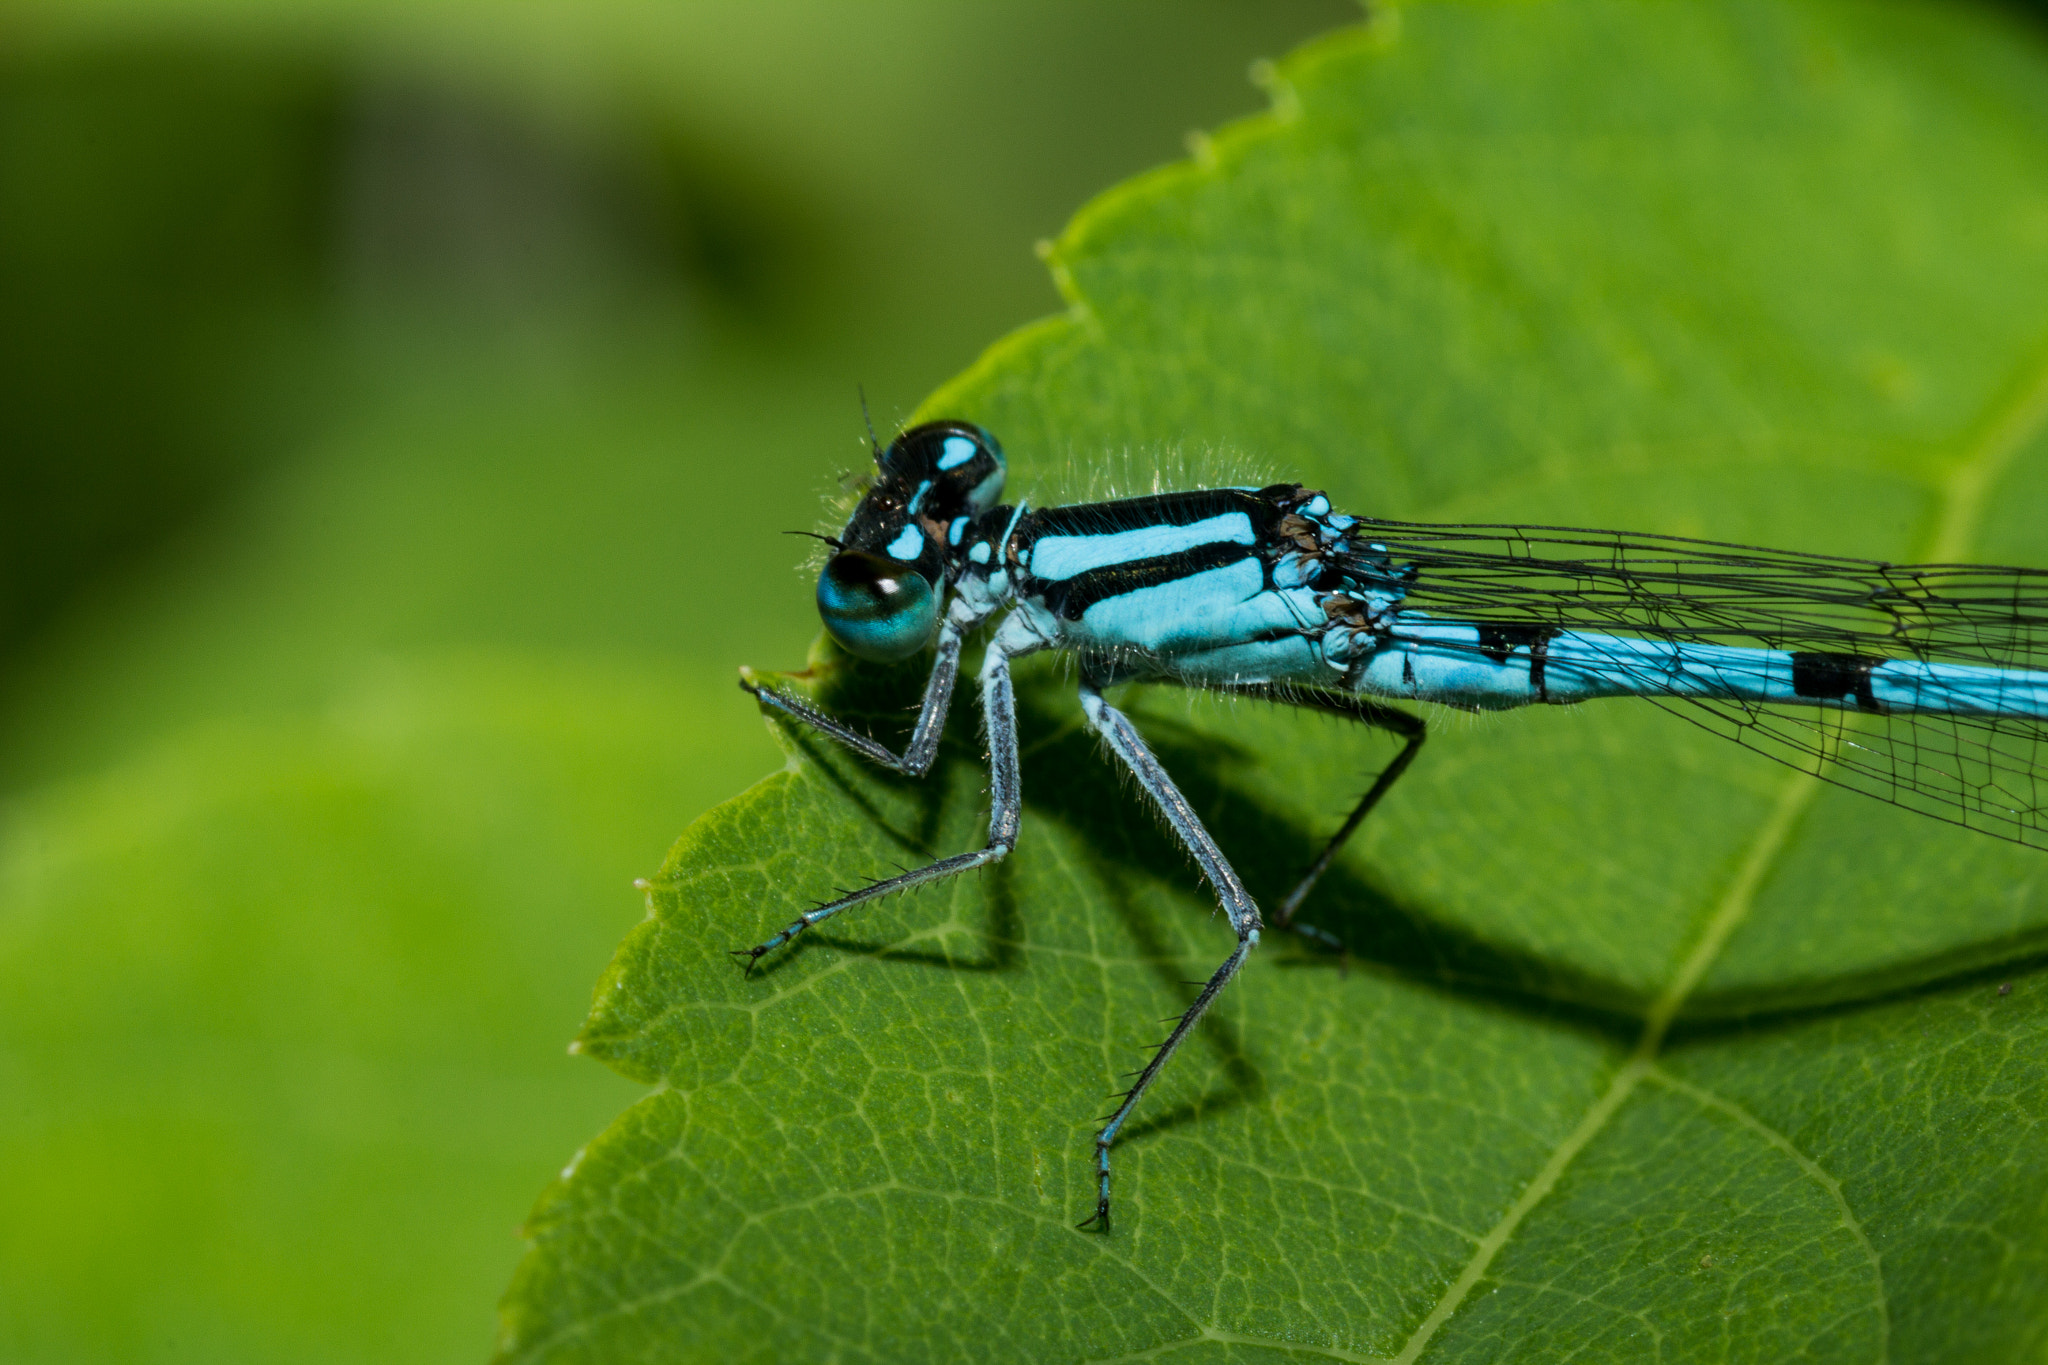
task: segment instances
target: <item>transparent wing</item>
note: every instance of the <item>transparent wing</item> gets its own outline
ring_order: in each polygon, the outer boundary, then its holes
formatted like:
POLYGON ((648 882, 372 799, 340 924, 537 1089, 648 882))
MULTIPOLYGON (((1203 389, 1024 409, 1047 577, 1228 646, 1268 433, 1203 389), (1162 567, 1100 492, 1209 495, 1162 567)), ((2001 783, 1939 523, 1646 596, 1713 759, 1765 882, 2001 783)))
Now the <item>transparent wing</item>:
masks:
MULTIPOLYGON (((1676 538, 1569 528, 1430 524, 1361 520, 1358 531, 1414 576, 1402 605, 1440 618, 1515 629, 1565 630, 1842 655, 1865 659, 1906 659, 2048 672, 2048 571, 1975 565, 1899 565, 1676 538)), ((1788 765, 1907 809, 2037 848, 2048 848, 2048 716, 1904 715, 1650 696, 1662 708, 1788 765)))

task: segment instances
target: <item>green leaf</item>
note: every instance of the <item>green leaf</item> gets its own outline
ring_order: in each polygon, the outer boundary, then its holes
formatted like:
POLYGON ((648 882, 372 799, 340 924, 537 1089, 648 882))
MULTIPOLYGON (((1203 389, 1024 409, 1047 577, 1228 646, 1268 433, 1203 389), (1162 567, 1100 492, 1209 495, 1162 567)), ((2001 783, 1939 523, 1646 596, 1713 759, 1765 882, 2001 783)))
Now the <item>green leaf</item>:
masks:
MULTIPOLYGON (((743 977, 727 958, 839 884, 976 845, 985 816, 978 743, 965 705, 930 781, 892 781, 810 736, 784 733, 790 768, 698 821, 677 844, 599 991, 580 1046, 656 1089, 581 1153, 528 1223, 535 1244, 503 1307, 505 1360, 840 1359, 2014 1360, 2048 1339, 2043 941, 2048 939, 2042 857, 1821 786, 1645 707, 1619 703, 1476 720, 1450 717, 1309 907, 1354 950, 1344 961, 1269 942, 1154 1093, 1116 1153, 1117 1227, 1089 1234, 1091 1120, 1230 942, 1193 870, 1106 768, 1056 663, 1023 678, 1026 818, 1018 853, 991 874, 860 910, 743 977)), ((1063 466, 1223 464, 1320 483, 1348 510, 1401 517, 1605 524, 1861 555, 2048 563, 2048 56, 2034 32, 2000 13, 1951 4, 1421 5, 1316 43, 1273 76, 1274 109, 1091 205, 1050 254, 1070 312, 1009 339, 925 406, 987 423, 1011 449, 1016 493, 1042 498, 1063 466)), ((1390 746, 1326 721, 1136 688, 1126 701, 1262 900, 1282 892, 1390 746)), ((916 670, 853 669, 825 654, 812 678, 827 702, 900 741, 916 670)))

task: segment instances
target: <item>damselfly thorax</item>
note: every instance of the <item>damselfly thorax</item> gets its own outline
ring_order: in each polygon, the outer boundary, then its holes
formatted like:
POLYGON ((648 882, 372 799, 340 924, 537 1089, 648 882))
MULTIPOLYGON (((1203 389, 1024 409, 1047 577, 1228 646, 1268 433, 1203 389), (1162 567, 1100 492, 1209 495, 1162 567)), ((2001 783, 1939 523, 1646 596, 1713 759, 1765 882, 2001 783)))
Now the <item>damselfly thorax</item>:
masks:
POLYGON ((1220 849, 1130 720, 1102 697, 1108 685, 1145 678, 1306 706, 1392 732, 1404 743, 1274 915, 1274 925, 1330 943, 1295 915, 1324 870, 1421 748, 1426 723, 1400 702, 1483 710, 1640 697, 1825 780, 2019 843, 2048 847, 2048 572, 1964 565, 1903 566, 1655 536, 1557 528, 1396 523, 1337 510, 1323 493, 1294 483, 1177 492, 1043 509, 1001 504, 1006 464, 995 438, 967 422, 935 422, 905 432, 888 447, 819 577, 818 605, 827 630, 855 656, 883 661, 935 654, 919 715, 907 748, 899 755, 789 694, 743 682, 762 702, 894 770, 922 776, 933 763, 968 633, 993 626, 978 678, 989 740, 991 815, 987 846, 871 885, 806 913, 767 942, 738 952, 748 965, 812 925, 861 903, 999 860, 1016 844, 1021 812, 1012 660, 1044 650, 1066 651, 1078 659, 1083 712, 1199 864, 1238 939, 1098 1134, 1096 1224, 1109 1224, 1109 1150, 1137 1103, 1256 944, 1266 922, 1220 849))

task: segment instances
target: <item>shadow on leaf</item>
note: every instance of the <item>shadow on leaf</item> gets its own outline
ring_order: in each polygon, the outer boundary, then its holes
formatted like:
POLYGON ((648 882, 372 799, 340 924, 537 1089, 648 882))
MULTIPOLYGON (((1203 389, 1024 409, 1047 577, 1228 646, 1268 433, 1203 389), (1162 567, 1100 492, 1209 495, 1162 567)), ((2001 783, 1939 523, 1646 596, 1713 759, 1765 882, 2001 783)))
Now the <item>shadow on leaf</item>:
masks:
MULTIPOLYGON (((1479 938, 1422 905, 1407 902, 1342 858, 1325 873, 1307 902, 1305 917, 1345 946, 1336 953, 1298 939, 1274 965, 1289 970, 1382 970, 1432 990, 1632 1042, 1651 1001, 1617 981, 1479 938)), ((1094 849, 1133 943, 1165 983, 1190 1002, 1200 983, 1185 980, 1189 967, 1121 870, 1195 890, 1202 883, 1192 861, 1077 717, 1066 669, 1039 667, 1017 679, 1026 810, 1057 821, 1094 849)), ((1314 859, 1327 836, 1262 796, 1252 775, 1273 760, 1249 744, 1146 705, 1137 693, 1123 703, 1262 906, 1279 903, 1314 859)), ((1762 998, 1705 998, 1692 1002, 1673 1039, 1786 1025, 1875 1000, 1894 999, 2019 969, 2048 955, 2048 935, 2036 933, 1976 944, 1895 971, 1835 979, 1762 998)), ((797 726, 783 726, 788 739, 851 804, 911 856, 882 877, 954 851, 937 846, 947 793, 962 764, 986 771, 973 703, 957 696, 938 762, 924 780, 888 772, 797 726)), ((1019 970, 1025 926, 1004 863, 1000 865, 979 959, 812 931, 755 970, 772 973, 813 946, 955 971, 1019 970)), ((903 666, 825 669, 820 699, 832 712, 885 743, 901 746, 912 728, 928 662, 917 659, 903 666)), ((1138 1124, 1131 1133, 1156 1131, 1259 1095, 1264 1082, 1227 1022, 1212 1013, 1201 1031, 1231 1079, 1224 1090, 1138 1124)), ((1356 744, 1360 793, 1392 752, 1361 727, 1356 744)))

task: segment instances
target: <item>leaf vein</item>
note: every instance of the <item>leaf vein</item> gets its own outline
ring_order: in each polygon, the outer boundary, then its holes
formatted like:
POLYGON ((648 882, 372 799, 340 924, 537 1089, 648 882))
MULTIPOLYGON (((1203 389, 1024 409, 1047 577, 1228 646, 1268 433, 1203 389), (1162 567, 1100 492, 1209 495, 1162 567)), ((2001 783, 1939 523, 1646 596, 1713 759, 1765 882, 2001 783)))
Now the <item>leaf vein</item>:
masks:
POLYGON ((1843 1191, 1839 1180, 1803 1151, 1787 1135, 1765 1123, 1738 1104, 1711 1091, 1681 1079, 1653 1064, 1646 1078, 1702 1106, 1729 1117, 1793 1160, 1808 1177, 1826 1191, 1840 1212, 1843 1227, 1850 1232, 1869 1261, 1875 1281, 1873 1304, 1878 1320, 1878 1365, 1888 1360, 1889 1316, 1881 1258, 1843 1191))

